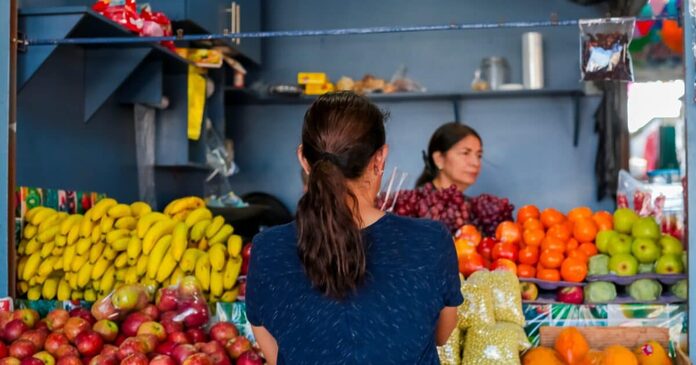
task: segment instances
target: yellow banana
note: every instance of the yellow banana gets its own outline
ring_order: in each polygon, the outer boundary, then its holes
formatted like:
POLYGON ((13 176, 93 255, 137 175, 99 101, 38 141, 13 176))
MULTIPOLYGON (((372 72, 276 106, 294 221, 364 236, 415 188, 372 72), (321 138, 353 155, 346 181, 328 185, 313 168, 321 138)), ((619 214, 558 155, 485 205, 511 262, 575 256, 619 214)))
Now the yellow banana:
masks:
POLYGON ((232 226, 228 224, 225 224, 209 241, 209 245, 214 245, 220 243, 224 244, 233 232, 234 230, 232 226))
POLYGON ((61 215, 62 214, 58 213, 49 217, 42 222, 38 227, 38 231, 39 233, 43 232, 49 228, 56 226, 60 226, 58 227, 58 232, 60 232, 60 227, 61 223, 62 223, 61 215))
POLYGON ((204 291, 208 291, 210 288, 210 277, 211 267, 208 253, 204 253, 196 262, 195 269, 195 276, 199 281, 204 291))
POLYGON ((91 280, 95 281, 100 279, 102 276, 110 266, 111 262, 105 258, 101 256, 95 263, 91 273, 91 280))
POLYGON ((105 247, 105 243, 103 242, 99 242, 91 246, 91 248, 89 254, 89 261, 91 264, 95 264, 103 252, 105 247))
POLYGON ((58 256, 58 260, 56 260, 53 267, 53 271, 58 271, 63 269, 64 260, 64 256, 58 256))
POLYGON ((42 286, 40 285, 35 285, 30 287, 27 293, 27 299, 32 301, 36 301, 40 299, 41 298, 41 294, 42 286))
POLYGON ((169 249, 172 239, 172 235, 166 235, 161 238, 155 245, 151 252, 149 253, 149 257, 147 271, 147 277, 151 279, 155 279, 159 267, 163 260, 165 255, 169 249))
POLYGON ((81 221, 80 228, 80 237, 85 238, 91 237, 91 233, 93 228, 93 224, 91 219, 87 219, 87 218, 92 216, 88 212, 84 219, 81 221))
POLYGON ((93 266, 90 262, 86 262, 79 270, 77 274, 78 278, 77 283, 79 288, 83 288, 89 283, 92 270, 93 270, 93 266))
POLYGON ((207 251, 209 247, 208 240, 204 238, 205 239, 200 240, 197 245, 198 249, 205 251, 207 251))
POLYGON ((109 266, 104 274, 101 278, 99 286, 99 289, 102 296, 108 294, 113 289, 113 285, 115 280, 115 275, 116 271, 114 266, 109 266))
POLYGON ((67 238, 67 244, 69 245, 73 245, 77 240, 80 236, 81 228, 81 224, 84 219, 78 223, 73 226, 69 232, 67 238))
POLYGON ((17 250, 17 254, 20 255, 24 255, 25 253, 26 247, 29 241, 26 239, 21 239, 19 244, 18 245, 17 250))
POLYGON ((162 220, 168 218, 165 214, 158 212, 151 212, 146 214, 138 220, 138 222, 136 226, 137 236, 142 239, 153 225, 157 222, 162 220))
POLYGON ((24 217, 25 221, 29 222, 29 221, 33 220, 33 217, 39 212, 47 209, 49 209, 43 206, 37 206, 30 209, 30 210, 26 212, 24 217))
POLYGON ((40 250, 42 246, 42 243, 40 242, 35 238, 32 238, 26 245, 25 249, 25 253, 26 255, 30 255, 40 250))
POLYGON ((192 241, 196 242, 200 240, 205 236, 205 232, 208 226, 212 223, 212 219, 205 219, 198 222, 191 227, 190 232, 190 237, 192 241))
POLYGON ((240 255, 242 248, 243 244, 242 237, 238 235, 231 235, 227 241, 227 251, 229 256, 232 257, 237 257, 240 255))
POLYGON ((54 256, 62 256, 63 253, 65 248, 63 247, 56 247, 58 246, 54 247, 52 251, 51 250, 51 255, 54 256))
POLYGON ((222 271, 212 269, 210 275, 210 294, 215 297, 220 297, 223 293, 223 275, 222 271))
POLYGON ((113 206, 108 209, 107 214, 110 217, 118 219, 118 218, 127 217, 132 215, 132 212, 130 206, 126 204, 118 204, 113 206))
POLYGON ((96 293, 93 289, 86 289, 84 292, 84 297, 83 297, 85 301, 93 302, 96 301, 97 298, 96 293))
POLYGON ((100 226, 102 233, 106 234, 112 230, 114 226, 115 220, 115 218, 107 216, 106 216, 102 218, 102 219, 99 226, 100 226))
POLYGON ((184 210, 184 211, 178 213, 172 216, 172 220, 173 220, 176 222, 184 222, 187 217, 188 217, 189 212, 188 210, 184 210))
POLYGON ((67 243, 67 237, 64 235, 57 235, 55 238, 55 240, 56 246, 61 247, 65 246, 67 243))
POLYGON ((120 229, 124 229, 131 230, 135 229, 137 225, 137 219, 131 216, 126 216, 121 218, 120 218, 116 221, 115 226, 116 228, 120 229))
POLYGON ((96 243, 102 240, 102 235, 101 226, 95 224, 92 231, 91 235, 91 239, 92 243, 96 243))
POLYGON ((51 256, 52 251, 55 246, 55 242, 48 242, 43 245, 41 249, 41 257, 44 258, 51 256))
POLYGON ((172 234, 171 251, 172 256, 176 262, 180 261, 183 254, 186 249, 188 244, 187 235, 188 229, 185 223, 178 223, 175 227, 172 234))
POLYGON ((231 257, 227 261, 223 278, 223 286, 225 290, 229 290, 234 287, 236 283, 241 269, 242 263, 242 257, 231 257))
POLYGON ((89 250, 92 244, 91 240, 88 238, 81 238, 76 244, 76 253, 79 255, 85 255, 89 250))
POLYGON ((136 218, 140 218, 144 216, 146 214, 151 212, 152 208, 146 203, 144 202, 139 201, 132 203, 130 206, 132 213, 136 218))
POLYGON ((68 276, 66 273, 66 280, 68 280, 68 282, 72 291, 78 290, 78 277, 77 273, 72 273, 68 276))
POLYGON ((29 256, 29 257, 25 264, 23 273, 22 277, 25 281, 29 281, 36 273, 39 267, 41 260, 40 251, 38 251, 29 256))
POLYGON ((96 292, 98 292, 100 289, 100 280, 95 280, 97 281, 92 281, 90 284, 92 289, 96 292))
POLYGON ((71 300, 76 301, 82 300, 84 297, 83 292, 78 290, 75 290, 71 292, 71 300))
POLYGON ((23 233, 23 237, 26 239, 31 239, 37 234, 38 230, 38 228, 36 226, 29 224, 25 226, 23 233))
POLYGON ((75 215, 71 215, 67 218, 61 223, 60 232, 61 235, 67 236, 71 229, 76 225, 78 225, 83 218, 83 215, 79 214, 73 214, 75 215))
MULTIPOLYGON (((120 239, 119 239, 112 243, 110 247, 115 251, 118 252, 126 251, 130 242, 133 237, 125 237, 120 239)), ((137 239, 137 236, 133 238, 137 239)))
POLYGON ((216 216, 212 221, 210 225, 206 228, 205 237, 209 240, 214 237, 223 226, 225 223, 224 217, 220 216, 216 216))
POLYGON ((71 266, 74 256, 75 258, 76 252, 76 245, 71 245, 66 247, 63 257, 63 267, 65 271, 70 271, 72 266, 71 266))
POLYGON ((183 272, 188 274, 194 272, 196 263, 200 256, 204 254, 203 251, 196 248, 189 248, 185 250, 185 251, 179 264, 183 272))
POLYGON ((138 260, 136 266, 135 264, 137 276, 140 277, 146 274, 149 260, 149 256, 147 255, 142 255, 138 260))
POLYGON ((24 281, 19 281, 17 285, 17 289, 20 295, 20 296, 26 294, 29 288, 28 282, 24 281))
MULTIPOLYGON (((32 280, 34 280, 34 284, 32 285, 39 285, 44 283, 47 277, 46 276, 36 275, 32 280)), ((31 280, 29 281, 31 282, 31 280)))
POLYGON ((26 265, 27 262, 30 256, 22 256, 18 262, 17 267, 17 278, 18 280, 22 280, 26 265))
POLYGON ((65 278, 62 278, 59 283, 58 285, 57 296, 57 300, 62 301, 66 301, 70 299, 71 290, 70 286, 68 282, 65 278))
POLYGON ((31 218, 30 223, 33 225, 38 227, 42 222, 51 217, 57 214, 57 213, 54 209, 48 208, 46 208, 39 211, 34 215, 31 218))
POLYGON ((164 257, 162 261, 157 269, 156 277, 155 278, 158 283, 163 283, 167 279, 168 279, 173 272, 177 266, 177 262, 173 256, 172 255, 171 248, 164 257))
POLYGON ((95 222, 99 220, 106 215, 108 210, 112 207, 117 205, 119 203, 114 199, 108 198, 104 198, 95 204, 90 210, 91 220, 95 222))
POLYGON ((197 223, 204 220, 208 220, 212 219, 212 213, 208 208, 203 207, 194 210, 187 216, 184 222, 188 228, 193 227, 197 223))
POLYGON ((231 303, 236 301, 238 296, 238 288, 235 288, 224 292, 220 298, 220 301, 223 302, 227 303, 231 303))
POLYGON ((142 244, 140 239, 136 236, 132 236, 128 244, 127 249, 127 253, 129 261, 131 265, 138 259, 142 250, 142 244))
POLYGON ((131 237, 130 230, 124 229, 116 229, 118 230, 113 230, 106 235, 106 242, 110 244, 112 244, 118 240, 123 238, 130 237, 130 235, 131 237))
POLYGON ((147 232, 142 242, 142 249, 144 254, 150 254, 154 246, 162 237, 171 233, 177 223, 170 219, 159 221, 153 225, 151 229, 147 232))
POLYGON ((125 280, 125 276, 129 268, 125 267, 126 268, 123 268, 115 270, 115 281, 121 281, 121 282, 125 280))
MULTIPOLYGON (((71 265, 71 270, 73 273, 77 273, 82 267, 88 263, 88 257, 85 255, 75 255, 72 260, 71 265)), ((64 267, 65 269, 65 264, 64 267)))
MULTIPOLYGON (((169 285, 178 285, 181 280, 185 275, 183 271, 180 267, 176 267, 172 274, 170 275, 169 280, 169 285)), ((164 285, 164 280, 163 283, 164 285)))
POLYGON ((50 300, 54 299, 57 293, 59 279, 54 277, 55 278, 47 278, 43 285, 42 290, 42 297, 45 299, 50 300))
POLYGON ((51 256, 42 261, 36 273, 40 276, 46 277, 52 273, 55 263, 59 258, 60 257, 51 256))
POLYGON ((104 257, 108 260, 114 260, 118 253, 118 252, 114 250, 111 246, 105 246, 103 250, 102 255, 104 257))
POLYGON ((226 249, 223 245, 218 243, 213 245, 209 248, 208 253, 210 260, 211 267, 215 270, 222 270, 225 265, 226 253, 226 249))
POLYGON ((49 228, 42 232, 38 233, 37 237, 38 241, 44 243, 52 241, 58 233, 60 229, 60 227, 56 225, 49 228))
POLYGON ((126 284, 133 284, 137 283, 139 278, 135 267, 129 267, 126 272, 124 280, 126 284))
POLYGON ((164 210, 163 209, 164 214, 171 216, 177 213, 181 210, 185 209, 184 198, 179 198, 181 199, 176 199, 172 201, 166 206, 164 210), (176 207, 177 211, 173 213, 173 211, 176 207))
POLYGON ((124 252, 117 256, 114 261, 114 266, 119 269, 124 267, 127 265, 128 259, 127 254, 124 252))

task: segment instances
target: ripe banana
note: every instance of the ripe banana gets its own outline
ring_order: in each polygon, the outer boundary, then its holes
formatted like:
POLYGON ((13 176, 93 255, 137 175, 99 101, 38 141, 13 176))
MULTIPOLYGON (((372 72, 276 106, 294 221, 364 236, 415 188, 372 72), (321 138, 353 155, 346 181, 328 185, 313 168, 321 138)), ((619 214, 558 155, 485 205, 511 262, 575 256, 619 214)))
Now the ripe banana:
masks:
POLYGON ((173 272, 177 267, 177 262, 173 256, 172 255, 171 248, 164 257, 162 261, 157 270, 156 276, 155 278, 158 283, 163 283, 167 279, 168 279, 173 272))
POLYGON ((126 267, 128 260, 127 253, 124 252, 117 256, 114 261, 114 266, 119 269, 125 267, 126 267))
POLYGON ((95 222, 99 220, 106 215, 107 211, 112 207, 117 205, 119 203, 114 199, 108 198, 104 198, 95 204, 90 210, 91 216, 91 220, 95 222))
POLYGON ((225 243, 234 230, 232 226, 228 224, 225 224, 213 237, 209 239, 209 245, 213 245, 219 243, 225 243))
POLYGON ((54 264, 53 269, 54 271, 58 271, 63 269, 64 260, 64 256, 60 255, 62 256, 59 256, 57 261, 54 264))
POLYGON ((59 257, 51 256, 44 260, 40 265, 37 271, 38 276, 46 277, 52 273, 56 261, 59 260, 59 257))
POLYGON ((146 234, 149 230, 151 226, 157 222, 169 217, 164 214, 159 212, 151 212, 146 214, 138 220, 138 222, 136 226, 137 236, 142 239, 146 234))
POLYGON ((126 271, 125 277, 124 280, 126 284, 133 284, 137 283, 139 278, 137 274, 136 268, 131 266, 126 271))
POLYGON ((212 213, 208 208, 203 207, 194 210, 187 216, 184 222, 188 228, 192 227, 199 222, 204 220, 208 220, 212 219, 212 213))
POLYGON ((76 252, 78 255, 82 255, 86 254, 89 250, 91 246, 92 242, 89 238, 81 238, 76 244, 76 252))
POLYGON ((100 226, 102 233, 107 233, 111 231, 113 229, 115 221, 115 218, 107 216, 103 217, 100 223, 100 226))
POLYGON ((187 237, 188 227, 183 223, 178 223, 175 227, 172 234, 171 250, 171 254, 176 262, 180 261, 183 254, 187 247, 188 242, 187 237))
POLYGON ((77 278, 78 276, 77 283, 79 288, 84 288, 89 283, 92 270, 93 270, 93 266, 91 263, 87 262, 78 270, 77 274, 77 278))
POLYGON ((73 257, 71 264, 71 270, 73 273, 77 273, 88 261, 88 257, 85 255, 77 255, 73 257))
POLYGON ((177 199, 169 203, 164 209, 164 213, 170 216, 173 216, 185 210, 197 209, 205 206, 205 201, 198 197, 192 196, 177 199))
POLYGON ((231 257, 227 261, 223 278, 223 286, 225 290, 229 290, 233 288, 237 281, 239 274, 241 270, 242 262, 242 257, 231 257))
POLYGON ((44 258, 51 256, 52 251, 55 246, 55 242, 48 242, 43 245, 40 252, 41 252, 41 257, 44 258))
POLYGON ((210 295, 216 297, 220 297, 223 293, 223 275, 222 271, 212 269, 210 275, 210 295))
POLYGON ((195 269, 196 262, 204 253, 203 251, 196 248, 189 248, 185 250, 179 265, 183 272, 187 274, 189 273, 193 273, 195 269))
POLYGON ((150 254, 155 244, 164 236, 170 234, 173 230, 177 223, 170 219, 165 219, 154 224, 150 230, 149 229, 142 241, 142 250, 144 254, 150 254))
POLYGON ((132 212, 130 206, 126 204, 117 204, 108 209, 107 214, 110 217, 118 219, 119 218, 130 216, 132 215, 132 212))
POLYGON ((147 268, 147 277, 151 279, 155 279, 158 269, 164 258, 164 257, 168 250, 172 240, 172 235, 166 235, 161 238, 155 245, 150 253, 147 268))
POLYGON ((38 212, 49 209, 43 206, 37 206, 33 208, 26 212, 25 217, 25 221, 29 221, 28 222, 32 221, 34 217, 38 212))
POLYGON ((208 291, 210 288, 210 277, 211 267, 208 253, 204 253, 196 262, 195 269, 195 276, 201 284, 204 291, 208 291))
POLYGON ((64 251, 64 247, 54 247, 52 251, 51 250, 51 255, 54 256, 62 256, 62 255, 64 251))
POLYGON ((89 211, 81 222, 80 227, 80 237, 85 238, 90 237, 93 228, 93 224, 91 218, 91 211, 89 211))
POLYGON ((76 245, 70 245, 66 247, 63 257, 63 267, 65 271, 70 271, 71 267, 72 267, 71 264, 76 254, 76 245))
POLYGON ((211 266, 214 270, 221 270, 225 267, 226 252, 226 248, 221 244, 215 244, 210 247, 208 251, 209 258, 211 266))
POLYGON ((17 250, 17 254, 21 255, 25 255, 25 253, 26 247, 29 241, 25 239, 22 239, 18 245, 17 250))
POLYGON ((103 242, 99 242, 91 246, 91 248, 89 254, 89 260, 90 264, 95 264, 103 252, 105 247, 105 243, 103 242))
POLYGON ((210 225, 206 228, 205 237, 206 238, 210 240, 210 239, 214 237, 223 226, 225 222, 224 218, 221 216, 216 216, 212 221, 210 225))
POLYGON ((176 267, 175 269, 169 278, 169 285, 178 285, 181 280, 185 275, 185 274, 181 268, 182 267, 176 267))
POLYGON ((24 228, 23 235, 23 237, 26 239, 31 239, 37 234, 38 230, 38 229, 36 226, 29 224, 24 228))
POLYGON ((44 283, 43 285, 41 294, 44 299, 50 300, 54 299, 57 293, 59 280, 59 279, 54 277, 52 278, 47 278, 44 283))
POLYGON ((118 240, 123 238, 130 237, 131 231, 126 229, 116 229, 118 230, 113 230, 106 235, 106 242, 110 244, 112 244, 118 240))
POLYGON ((29 281, 34 275, 37 271, 41 261, 40 250, 32 254, 28 259, 23 267, 24 269, 22 277, 25 281, 29 281))
POLYGON ((70 285, 69 285, 68 281, 64 278, 62 278, 59 283, 58 285, 57 296, 57 300, 62 301, 66 301, 70 299, 71 291, 70 285))
POLYGON ((40 250, 41 246, 42 248, 42 243, 37 240, 36 238, 32 238, 26 245, 25 249, 25 253, 26 255, 30 255, 40 250))
POLYGON ((127 247, 127 254, 129 261, 129 265, 133 265, 140 256, 142 249, 142 244, 140 239, 136 236, 131 236, 130 240, 127 247))
MULTIPOLYGON (((119 239, 112 243, 110 247, 115 251, 118 252, 126 251, 128 248, 130 242, 133 237, 124 237, 124 238, 119 239)), ((134 237, 135 238, 137 239, 137 237, 134 237)))
POLYGON ((238 288, 233 288, 235 289, 229 290, 224 292, 220 299, 221 302, 231 303, 237 300, 238 294, 238 288))
POLYGON ((185 220, 188 216, 189 212, 188 210, 184 210, 184 211, 178 213, 173 216, 172 215, 172 220, 174 220, 176 222, 184 222, 185 220))
POLYGON ((136 218, 140 218, 149 213, 153 210, 152 209, 148 204, 144 202, 139 201, 131 204, 130 206, 132 213, 136 218))
POLYGON ((109 266, 105 273, 101 278, 99 286, 100 292, 102 296, 108 294, 113 288, 115 280, 115 275, 116 271, 114 266, 109 266))
POLYGON ((124 229, 131 230, 135 229, 137 225, 137 219, 131 216, 126 216, 121 218, 120 218, 116 221, 115 226, 116 228, 120 229, 124 229))
POLYGON ((115 281, 119 282, 123 282, 125 279, 125 278, 128 268, 120 268, 122 269, 117 269, 115 272, 115 281))
POLYGON ((49 228, 42 232, 39 232, 37 236, 38 241, 44 243, 52 241, 59 232, 60 228, 60 227, 56 225, 49 228))
POLYGON ((97 298, 96 293, 93 289, 86 289, 84 292, 83 297, 85 301, 93 302, 96 301, 97 298))
POLYGON ((75 225, 79 225, 79 224, 83 218, 83 215, 79 214, 73 214, 75 215, 71 215, 67 218, 61 223, 60 232, 61 235, 67 236, 70 231, 75 225))
POLYGON ((41 294, 42 286, 38 285, 35 285, 30 287, 27 293, 27 299, 32 301, 36 301, 40 299, 41 298, 41 294))
POLYGON ((95 281, 100 279, 102 276, 110 266, 111 262, 105 258, 101 256, 95 263, 91 273, 91 280, 95 281))
POLYGON ((243 246, 242 237, 238 235, 233 235, 231 236, 230 236, 227 242, 227 247, 228 255, 231 257, 238 257, 240 254, 243 246))
POLYGON ((210 219, 205 219, 198 222, 191 227, 190 232, 190 237, 192 241, 197 242, 201 240, 204 236, 207 228, 212 222, 212 220, 210 219))
POLYGON ((149 260, 149 256, 147 255, 142 255, 138 260, 136 266, 135 264, 137 276, 140 277, 146 274, 149 260))
POLYGON ((96 224, 95 224, 92 231, 91 235, 91 239, 92 243, 96 243, 102 240, 102 235, 101 226, 96 224))
POLYGON ((67 243, 68 245, 72 245, 76 242, 80 235, 81 229, 81 224, 84 219, 83 219, 72 227, 67 236, 67 243))
POLYGON ((23 275, 26 265, 27 262, 30 256, 22 256, 18 262, 17 267, 17 277, 18 281, 23 279, 23 275))
POLYGON ((67 237, 64 235, 57 235, 55 238, 55 240, 56 246, 61 247, 65 246, 67 243, 67 237))
POLYGON ((30 220, 27 217, 27 220, 29 220, 31 224, 38 227, 42 222, 51 217, 57 214, 57 213, 54 209, 48 208, 44 208, 36 213, 36 214, 32 216, 30 220))
POLYGON ((83 292, 81 291, 72 291, 71 294, 71 300, 76 301, 82 300, 84 297, 83 292))
POLYGON ((104 257, 108 260, 114 260, 118 253, 110 246, 105 246, 103 250, 102 255, 104 257))
POLYGON ((203 239, 199 241, 197 246, 199 250, 207 251, 209 247, 208 240, 204 238, 203 239))
POLYGON ((38 227, 38 231, 39 233, 43 232, 49 228, 56 226, 60 226, 58 227, 58 232, 60 232, 60 227, 62 222, 60 213, 57 213, 44 220, 38 227))

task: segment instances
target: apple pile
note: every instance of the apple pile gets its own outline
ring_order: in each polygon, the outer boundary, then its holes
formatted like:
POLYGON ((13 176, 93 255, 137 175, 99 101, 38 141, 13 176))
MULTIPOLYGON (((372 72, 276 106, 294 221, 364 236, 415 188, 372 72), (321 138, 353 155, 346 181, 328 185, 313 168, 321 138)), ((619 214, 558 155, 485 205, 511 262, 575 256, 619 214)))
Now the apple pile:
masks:
POLYGON ((162 289, 155 304, 148 304, 136 311, 132 311, 121 320, 118 316, 113 319, 96 319, 87 309, 77 308, 69 312, 61 309, 51 311, 45 319, 40 320, 38 312, 28 309, 23 309, 12 312, 0 312, 0 365, 148 365, 223 365, 227 364, 250 365, 264 364, 261 358, 255 351, 247 338, 239 335, 237 328, 231 323, 219 322, 206 331, 204 326, 209 321, 207 307, 197 299, 203 297, 198 285, 182 285, 175 289, 162 289))
POLYGON ((613 214, 614 229, 605 231, 599 233, 596 240, 597 248, 602 255, 597 255, 590 260, 590 275, 604 275, 611 273, 620 276, 632 276, 640 273, 679 274, 684 272, 686 264, 686 255, 682 242, 669 234, 662 234, 659 226, 653 217, 640 217, 634 210, 627 208, 620 208, 613 214))

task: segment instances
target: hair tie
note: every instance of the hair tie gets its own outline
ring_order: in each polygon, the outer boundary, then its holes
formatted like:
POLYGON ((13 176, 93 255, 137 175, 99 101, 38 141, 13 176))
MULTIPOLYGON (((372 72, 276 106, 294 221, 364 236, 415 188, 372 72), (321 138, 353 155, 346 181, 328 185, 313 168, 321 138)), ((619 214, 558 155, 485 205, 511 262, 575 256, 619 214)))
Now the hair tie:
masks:
POLYGON ((319 153, 318 161, 327 161, 337 166, 342 166, 342 162, 340 158, 334 154, 326 152, 323 152, 319 153))

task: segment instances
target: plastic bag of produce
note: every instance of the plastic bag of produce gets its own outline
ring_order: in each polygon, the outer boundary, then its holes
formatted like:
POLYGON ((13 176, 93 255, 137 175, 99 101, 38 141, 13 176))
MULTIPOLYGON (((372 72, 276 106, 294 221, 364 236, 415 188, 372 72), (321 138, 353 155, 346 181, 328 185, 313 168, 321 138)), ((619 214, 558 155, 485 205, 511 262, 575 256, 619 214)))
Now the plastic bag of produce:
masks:
MULTIPOLYGON (((172 36, 173 32, 170 19, 162 12, 153 12, 149 4, 146 4, 142 9, 140 15, 143 21, 143 26, 140 34, 143 36, 153 37, 172 36)), ((171 41, 163 41, 162 45, 173 51, 175 50, 175 44, 171 41)))
POLYGON ((662 285, 658 281, 650 279, 639 279, 632 283, 628 287, 628 292, 631 297, 636 300, 641 302, 652 301, 658 300, 662 292, 662 285))
POLYGON ((482 270, 474 273, 470 276, 467 282, 490 288, 493 294, 494 312, 496 321, 502 321, 514 323, 523 326, 525 321, 522 309, 520 287, 518 278, 512 272, 504 270, 488 271, 482 270))
POLYGON ((628 48, 631 41, 635 23, 635 18, 612 18, 604 19, 580 20, 579 25, 580 30, 581 58, 580 62, 581 66, 582 81, 614 80, 619 81, 633 81, 633 73, 632 62, 628 48))
POLYGON ((515 335, 516 341, 518 345, 518 351, 523 352, 527 350, 532 346, 522 326, 513 323, 507 322, 499 322, 495 324, 499 330, 511 333, 515 335))
POLYGON ((107 295, 102 298, 97 300, 92 306, 91 311, 92 315, 98 320, 107 319, 111 320, 122 319, 129 313, 133 311, 137 311, 142 309, 150 302, 151 298, 146 287, 140 284, 125 284, 120 286, 107 295))
POLYGON ((460 365, 461 361, 461 338, 462 332, 459 328, 455 328, 446 343, 442 346, 437 347, 438 356, 442 365, 460 365))
POLYGON ((201 285, 195 277, 188 276, 181 279, 179 283, 166 288, 160 289, 157 293, 155 303, 163 318, 168 316, 174 322, 179 323, 183 323, 187 329, 193 329, 200 328, 208 324, 211 317, 209 308, 204 296, 201 285))
MULTIPOLYGON (((520 341, 519 332, 515 331, 510 331, 510 327, 506 325, 486 325, 488 326, 472 327, 467 331, 464 343, 464 350, 462 360, 462 365, 516 365, 520 364, 520 359, 519 355, 520 347, 520 341)), ((516 327, 521 330, 520 326, 514 326, 516 327)))
POLYGON ((491 325, 495 323, 495 317, 493 295, 490 287, 463 281, 461 286, 461 290, 464 300, 458 308, 458 327, 463 330, 471 327, 483 325, 491 325))
POLYGON ((584 296, 586 303, 607 303, 612 301, 616 298, 617 294, 616 288, 614 284, 610 282, 591 282, 585 286, 584 291, 584 296))
POLYGON ((99 0, 93 5, 92 9, 96 12, 128 29, 133 32, 138 33, 142 30, 143 25, 143 21, 137 12, 136 0, 99 0))

